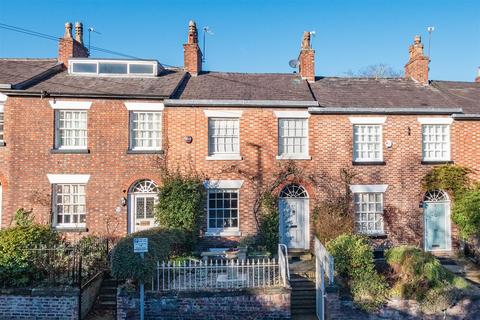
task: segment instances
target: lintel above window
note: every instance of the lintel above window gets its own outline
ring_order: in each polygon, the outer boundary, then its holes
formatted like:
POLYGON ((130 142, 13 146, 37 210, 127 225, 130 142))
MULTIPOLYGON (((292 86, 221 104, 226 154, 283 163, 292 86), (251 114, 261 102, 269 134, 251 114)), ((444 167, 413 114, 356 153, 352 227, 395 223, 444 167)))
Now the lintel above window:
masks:
POLYGON ((91 108, 92 102, 86 101, 79 101, 59 100, 50 100, 49 103, 52 109, 75 110, 87 110, 91 108))
POLYGON ((275 116, 278 118, 308 118, 311 116, 309 112, 307 111, 274 111, 275 116))
POLYGON ((243 112, 242 110, 204 110, 204 113, 206 117, 225 118, 239 118, 242 116, 243 112))
POLYGON ((51 185, 52 184, 62 184, 67 183, 86 184, 89 180, 91 175, 87 174, 47 174, 47 177, 51 185))
POLYGON ((387 191, 388 185, 384 184, 380 185, 350 185, 350 189, 352 193, 383 193, 387 191))
POLYGON ((162 103, 154 103, 134 102, 125 102, 125 107, 130 111, 163 111, 164 109, 164 104, 162 103))
POLYGON ((453 118, 420 118, 416 119, 422 124, 435 125, 439 124, 447 125, 451 125, 453 122, 453 118))
POLYGON ((353 124, 381 124, 385 123, 386 119, 386 117, 349 117, 350 122, 353 124))
POLYGON ((240 189, 242 186, 244 181, 242 180, 205 180, 204 183, 204 187, 207 189, 240 189))

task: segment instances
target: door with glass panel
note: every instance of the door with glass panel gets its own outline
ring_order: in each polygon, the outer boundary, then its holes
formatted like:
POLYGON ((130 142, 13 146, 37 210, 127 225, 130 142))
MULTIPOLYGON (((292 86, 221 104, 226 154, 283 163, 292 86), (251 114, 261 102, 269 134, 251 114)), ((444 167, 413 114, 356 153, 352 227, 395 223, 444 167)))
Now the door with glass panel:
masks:
POLYGON ((450 202, 447 194, 440 190, 434 190, 426 193, 423 206, 424 210, 425 228, 424 227, 425 250, 430 251, 437 251, 450 250, 451 246, 450 223, 450 202))
POLYGON ((141 180, 135 184, 132 188, 129 196, 130 200, 130 232, 135 232, 145 230, 157 226, 154 215, 158 197, 156 184, 150 180, 141 180))
POLYGON ((295 184, 289 184, 280 193, 279 197, 280 231, 280 242, 291 249, 308 249, 309 245, 309 199, 306 191, 302 186, 295 184))

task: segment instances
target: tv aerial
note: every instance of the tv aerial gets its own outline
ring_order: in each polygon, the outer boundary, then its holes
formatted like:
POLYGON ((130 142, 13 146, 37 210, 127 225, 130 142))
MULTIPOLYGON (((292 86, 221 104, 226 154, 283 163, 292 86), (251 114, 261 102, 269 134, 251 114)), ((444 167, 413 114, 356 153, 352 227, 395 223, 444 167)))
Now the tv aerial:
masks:
POLYGON ((101 33, 95 30, 93 26, 88 28, 88 50, 90 53, 91 39, 91 33, 93 32, 97 34, 101 35, 101 33))
POLYGON ((299 66, 299 62, 298 59, 293 59, 289 61, 289 65, 290 67, 295 69, 299 66))
POLYGON ((202 62, 205 62, 206 50, 206 34, 213 35, 214 35, 213 31, 207 26, 204 26, 203 29, 203 43, 202 58, 202 62))

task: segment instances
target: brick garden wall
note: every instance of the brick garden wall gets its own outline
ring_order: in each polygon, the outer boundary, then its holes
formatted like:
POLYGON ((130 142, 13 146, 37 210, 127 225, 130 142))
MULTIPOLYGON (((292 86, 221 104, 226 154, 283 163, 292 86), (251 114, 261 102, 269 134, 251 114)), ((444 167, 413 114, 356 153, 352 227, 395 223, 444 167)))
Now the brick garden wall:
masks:
POLYGON ((9 320, 27 320, 31 319, 44 320, 78 320, 78 289, 59 290, 51 289, 32 289, 30 290, 16 290, 12 291, 0 290, 0 319, 9 320))
MULTIPOLYGON (((290 306, 290 291, 282 288, 263 289, 213 292, 204 291, 187 293, 183 292, 165 295, 150 293, 146 293, 145 308, 145 319, 152 319, 228 319, 239 320, 262 319, 290 319, 291 315, 290 306)), ((117 319, 139 319, 139 301, 138 294, 127 293, 119 289, 117 296, 117 319)))

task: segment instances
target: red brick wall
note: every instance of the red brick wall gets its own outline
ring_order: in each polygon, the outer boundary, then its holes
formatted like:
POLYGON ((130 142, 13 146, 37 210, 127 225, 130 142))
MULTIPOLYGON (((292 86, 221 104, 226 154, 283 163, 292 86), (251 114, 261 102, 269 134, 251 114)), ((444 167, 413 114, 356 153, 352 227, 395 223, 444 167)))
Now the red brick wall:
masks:
MULTIPOLYGON (((49 105, 48 99, 26 98, 8 98, 5 109, 5 138, 8 146, 0 151, 0 162, 5 155, 9 162, 0 169, 0 177, 7 180, 7 190, 4 194, 4 204, 3 225, 9 224, 12 211, 20 207, 33 208, 38 221, 49 222, 51 213, 50 186, 46 173, 83 173, 91 175, 87 188, 87 228, 94 233, 106 233, 106 224, 119 235, 125 234, 127 229, 127 208, 122 206, 121 213, 114 213, 122 197, 126 196, 128 188, 136 179, 147 178, 159 182, 159 155, 126 155, 128 144, 128 113, 121 100, 95 100, 88 112, 88 142, 89 154, 51 154, 54 136, 53 120, 54 112, 49 105)), ((297 160, 297 166, 304 169, 305 175, 323 175, 325 182, 338 178, 340 169, 352 167, 356 175, 352 184, 389 184, 384 197, 385 211, 385 230, 390 242, 422 245, 423 227, 423 211, 418 206, 423 197, 421 178, 433 165, 421 165, 421 125, 415 116, 389 115, 383 127, 383 141, 391 140, 393 144, 392 150, 383 149, 385 165, 352 166, 352 126, 347 115, 312 115, 309 119, 309 140, 311 160, 297 160)), ((168 167, 186 170, 195 170, 212 179, 236 179, 245 180, 240 192, 240 229, 243 235, 256 233, 256 225, 252 210, 256 196, 249 178, 260 174, 263 185, 270 185, 283 160, 276 160, 277 150, 277 120, 271 108, 244 108, 240 123, 240 153, 244 160, 234 161, 205 160, 208 153, 208 123, 202 107, 167 107, 164 113, 164 137, 168 167), (193 142, 187 145, 184 136, 193 136, 193 142), (243 173, 228 169, 235 164, 243 173)), ((470 121, 455 121, 452 126, 452 158, 456 163, 478 169, 480 122, 470 121)), ((311 212, 315 201, 327 197, 327 191, 303 181, 310 195, 311 212)), ((313 218, 310 224, 313 233, 313 218)))

